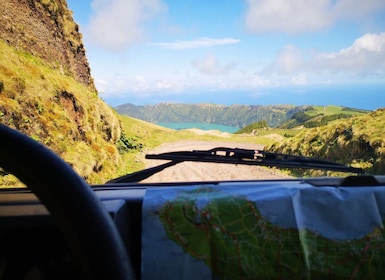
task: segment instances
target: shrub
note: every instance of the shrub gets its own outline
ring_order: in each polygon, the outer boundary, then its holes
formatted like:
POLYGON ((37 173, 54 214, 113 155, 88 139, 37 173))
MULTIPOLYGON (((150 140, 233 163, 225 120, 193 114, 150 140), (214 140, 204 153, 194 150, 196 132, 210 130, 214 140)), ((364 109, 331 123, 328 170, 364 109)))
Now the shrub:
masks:
POLYGON ((143 148, 143 144, 140 143, 136 140, 128 137, 122 132, 120 137, 117 143, 118 152, 122 154, 130 151, 131 150, 136 150, 141 151, 143 148))

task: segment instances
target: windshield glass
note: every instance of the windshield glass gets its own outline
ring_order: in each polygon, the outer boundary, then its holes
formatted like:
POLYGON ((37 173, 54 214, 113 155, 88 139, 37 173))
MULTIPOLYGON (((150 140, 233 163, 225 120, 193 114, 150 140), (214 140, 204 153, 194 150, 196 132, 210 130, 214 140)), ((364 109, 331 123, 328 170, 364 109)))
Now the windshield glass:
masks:
MULTIPOLYGON (((385 143, 384 139, 385 99, 385 2, 380 0, 358 1, 241 0, 207 1, 171 0, 131 1, 117 0, 43 1, 35 7, 47 11, 52 25, 33 23, 34 12, 26 22, 16 16, 0 28, 2 57, 0 72, 0 104, 1 122, 19 130, 52 149, 90 183, 103 183, 114 178, 167 162, 163 160, 145 159, 145 155, 176 151, 208 150, 217 147, 241 148, 317 158, 362 169, 369 174, 385 174, 385 143), (63 42, 52 49, 56 43, 44 44, 39 40, 54 42, 63 42)), ((284 178, 308 176, 346 176, 336 171, 287 169, 209 163, 183 162, 150 178, 144 182, 284 178)), ((4 171, 1 178, 4 185, 14 185, 14 180, 4 171)))

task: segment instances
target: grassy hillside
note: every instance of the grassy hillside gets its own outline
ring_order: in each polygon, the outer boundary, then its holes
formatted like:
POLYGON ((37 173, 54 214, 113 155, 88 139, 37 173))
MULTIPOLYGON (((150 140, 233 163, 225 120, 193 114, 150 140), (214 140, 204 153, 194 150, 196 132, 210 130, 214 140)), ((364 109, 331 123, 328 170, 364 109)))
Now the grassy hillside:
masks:
POLYGON ((278 142, 271 145, 266 148, 268 150, 283 153, 308 156, 325 159, 364 168, 368 173, 379 174, 385 174, 385 125, 384 121, 385 117, 385 109, 381 109, 368 114, 360 115, 348 119, 332 121, 328 125, 314 128, 303 129, 296 135, 283 141, 278 142))
MULTIPOLYGON (((12 47, 0 39, 0 122, 11 127, 15 128, 36 140, 46 145, 73 166, 76 171, 91 183, 102 182, 114 175, 115 170, 121 162, 121 156, 119 152, 119 145, 125 145, 120 142, 121 136, 121 130, 119 120, 114 112, 105 103, 101 101, 96 92, 74 80, 71 75, 67 75, 54 68, 41 59, 12 47)), ((4 184, 12 184, 13 180, 7 176, 2 178, 4 184)))
POLYGON ((303 126, 308 128, 321 126, 326 125, 331 121, 338 119, 343 119, 352 117, 356 115, 365 114, 370 112, 368 111, 359 109, 337 106, 333 106, 308 106, 303 110, 296 113, 292 115, 290 119, 284 122, 279 126, 282 128, 293 128, 299 126, 303 126))
POLYGON ((235 132, 236 134, 247 133, 255 134, 255 132, 259 129, 264 128, 268 128, 267 122, 263 120, 262 121, 256 122, 253 123, 246 126, 235 132))

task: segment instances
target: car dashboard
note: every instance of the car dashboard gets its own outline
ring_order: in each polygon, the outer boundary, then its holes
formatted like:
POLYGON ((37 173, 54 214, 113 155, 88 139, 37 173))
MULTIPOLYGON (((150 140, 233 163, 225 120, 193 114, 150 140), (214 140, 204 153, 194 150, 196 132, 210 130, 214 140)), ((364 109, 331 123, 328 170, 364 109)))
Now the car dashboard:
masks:
MULTIPOLYGON (((147 184, 123 183, 91 186, 94 192, 108 211, 124 242, 137 278, 146 279, 241 279, 324 278, 346 277, 374 279, 382 275, 385 264, 385 231, 383 224, 385 217, 385 177, 364 176, 359 179, 329 178, 274 180, 200 182, 147 184)), ((27 189, 1 189, 0 197, 0 279, 68 279, 77 279, 76 265, 72 261, 65 242, 55 222, 36 196, 27 189)))

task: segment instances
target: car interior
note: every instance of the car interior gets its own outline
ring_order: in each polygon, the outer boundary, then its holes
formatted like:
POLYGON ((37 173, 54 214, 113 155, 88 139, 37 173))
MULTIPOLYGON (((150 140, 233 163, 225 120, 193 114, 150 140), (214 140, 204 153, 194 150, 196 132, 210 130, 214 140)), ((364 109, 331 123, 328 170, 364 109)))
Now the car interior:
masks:
MULTIPOLYGON (((91 76, 79 30, 71 18, 71 24, 65 26, 58 36, 40 50, 44 54, 71 27, 69 47, 75 54, 70 63, 80 62, 82 72, 77 76, 54 59, 54 66, 23 51, 21 46, 12 50, 27 67, 29 76, 37 75, 36 88, 40 85, 51 91, 48 101, 17 102, 17 95, 24 96, 29 89, 24 80, 13 77, 18 70, 0 64, 0 73, 5 72, 11 76, 0 76, 0 175, 13 174, 22 182, 22 186, 0 186, 0 280, 81 279, 289 279, 382 279, 385 271, 385 212, 384 137, 376 131, 384 128, 383 121, 377 121, 371 132, 377 136, 372 142, 369 133, 357 136, 347 125, 347 119, 362 130, 368 126, 368 118, 379 119, 384 110, 362 110, 345 107, 351 113, 335 113, 328 121, 338 123, 330 131, 332 142, 322 145, 323 125, 319 111, 317 126, 306 127, 311 107, 291 114, 306 121, 289 129, 317 132, 322 136, 303 133, 309 141, 296 143, 297 151, 290 147, 284 152, 222 146, 205 150, 184 150, 155 153, 144 151, 146 159, 159 160, 158 165, 113 178, 103 183, 91 183, 73 167, 80 158, 96 151, 103 153, 105 166, 89 165, 90 173, 97 173, 120 156, 118 141, 128 154, 132 143, 116 117, 117 113, 101 102, 91 76), (321 176, 289 176, 271 179, 200 180, 160 182, 146 182, 152 175, 186 162, 248 166, 283 169, 288 175, 297 170, 317 170, 321 176), (64 116, 61 123, 52 125, 60 137, 69 136, 68 147, 80 141, 79 156, 69 161, 56 153, 56 140, 35 122, 44 110, 53 121, 57 118, 46 104, 51 104, 64 116), (314 147, 354 160, 328 160, 310 156, 318 151, 314 147), (7 107, 22 104, 37 110, 31 116, 7 107), (67 88, 85 89, 87 97, 78 98, 67 88), (80 105, 83 101, 97 108, 99 115, 90 113, 80 105), (22 133, 35 125, 40 134, 22 133), (351 112, 366 115, 366 119, 352 118, 351 112), (307 147, 311 151, 305 156, 298 152, 307 147), (99 135, 87 136, 100 127, 99 135), (345 150, 339 151, 339 141, 343 143, 345 150), (80 127, 83 120, 88 131, 80 127), (46 68, 56 72, 40 72, 46 68), (355 145, 348 141, 357 137, 355 145), (52 80, 53 87, 47 85, 52 80)), ((277 60, 269 64, 263 59, 267 69, 259 73, 285 77, 276 84, 255 78, 251 83, 259 85, 255 95, 262 100, 268 94, 259 86, 272 85, 273 90, 300 65, 314 78, 318 75, 317 66, 324 72, 338 73, 333 67, 327 68, 320 59, 333 62, 334 57, 352 55, 366 37, 357 33, 351 47, 338 46, 339 52, 320 53, 312 63, 320 63, 312 67, 302 61, 291 65, 298 50, 289 44, 277 53, 277 60), (278 59, 283 59, 283 65, 278 65, 278 59)), ((163 48, 179 57, 179 49, 209 48, 227 45, 230 54, 241 40, 228 38, 214 39, 201 37, 191 45, 186 41, 142 43, 147 47, 156 49, 156 57, 163 48)), ((66 1, 41 0, 37 1, 23 0, 32 13, 40 14, 40 8, 49 14, 42 22, 48 26, 64 15, 66 1)), ((192 60, 190 67, 211 77, 229 73, 237 67, 236 63, 217 63, 212 48, 204 61, 192 60)), ((3 29, 16 36, 16 43, 25 37, 39 51, 40 45, 24 34, 34 22, 25 20, 15 26, 0 28, 1 47, 12 45, 12 39, 3 40, 3 29)), ((138 29, 153 27, 144 23, 154 12, 157 1, 141 1, 146 4, 138 29)), ((256 137, 270 129, 265 120, 259 122, 262 127, 252 128, 245 137, 256 137)), ((324 1, 316 6, 338 3, 337 8, 352 7, 347 1, 324 1)), ((161 17, 157 25, 176 33, 181 31, 174 26, 161 25, 167 19, 161 17)), ((261 1, 248 0, 241 3, 240 9, 248 5, 260 7, 261 1)), ((294 140, 296 134, 281 134, 277 142, 294 140)), ((114 1, 91 1, 93 9, 110 4, 114 1)), ((303 87, 306 79, 300 74, 290 80, 303 87)), ((346 18, 351 14, 333 22, 342 30, 346 18)), ((277 41, 300 37, 290 32, 277 41)), ((384 73, 384 62, 375 74, 375 80, 384 73)), ((276 1, 278 10, 285 14, 283 1, 276 1)), ((246 71, 239 65, 240 81, 244 81, 246 71)), ((384 51, 379 47, 378 53, 377 61, 383 61, 384 51)), ((368 58, 371 45, 367 43, 363 58, 368 58)), ((260 28, 249 22, 250 34, 260 28)), ((222 77, 219 87, 226 85, 228 75, 222 77)), ((143 76, 134 76, 145 89, 143 76)), ((259 11, 254 10, 246 15, 249 20, 259 11)), ((355 67, 349 60, 341 68, 355 67)), ((0 13, 0 23, 10 20, 0 13)), ((329 86, 329 81, 322 80, 321 88, 329 86)), ((305 56, 311 56, 317 50, 311 49, 305 56)), ((262 32, 267 41, 274 38, 262 32)), ((10 7, 19 1, 8 0, 10 7)), ((300 89, 294 95, 305 96, 300 89)), ((304 24, 299 30, 309 32, 304 24)), ((134 60, 139 51, 128 57, 134 60)), ((195 76, 190 73, 182 73, 189 78, 195 76)), ((172 98, 179 96, 170 89, 172 98)), ((81 6, 84 1, 71 1, 81 6)), ((48 29, 38 33, 44 37, 48 29)), ((238 15, 235 26, 240 27, 238 15)), ((298 121, 291 118, 288 125, 298 121)), ((325 22, 323 33, 329 27, 325 22)), ((161 11, 168 10, 160 4, 161 11)), ((263 28, 265 22, 257 21, 263 28)), ((341 12, 337 9, 335 17, 341 12)))
POLYGON ((383 240, 382 215, 385 210, 381 205, 384 195, 385 176, 360 175, 338 178, 322 178, 306 179, 172 183, 144 184, 120 181, 90 187, 65 163, 47 148, 15 130, 1 125, 1 164, 28 185, 28 189, 5 189, 0 192, 1 270, 2 279, 128 279, 142 278, 147 279, 171 277, 170 271, 179 277, 193 278, 200 277, 233 277, 243 279, 274 277, 304 278, 308 276, 333 278, 345 269, 358 275, 374 273, 383 266, 382 250, 383 240), (188 238, 188 232, 194 233, 191 228, 176 230, 185 222, 203 230, 205 234, 196 234, 192 240, 205 247, 196 253, 201 261, 214 267, 210 273, 206 270, 199 276, 193 265, 188 265, 183 251, 189 251, 187 243, 179 254, 167 246, 151 245, 157 241, 165 242, 152 220, 164 206, 170 211, 180 203, 182 215, 166 217, 170 223, 170 230, 176 234, 173 238, 188 238), (247 216, 235 218, 241 220, 238 228, 232 229, 234 221, 225 216, 227 208, 240 204, 247 196, 254 196, 273 221, 267 222, 259 214, 247 221, 250 211, 239 209, 240 213, 247 216), (253 226, 246 236, 264 244, 231 248, 228 238, 236 245, 245 238, 239 230, 243 227, 253 226), (151 202, 158 201, 152 195, 184 191, 183 197, 168 201, 163 197, 156 208, 151 202), (308 221, 315 218, 327 229, 326 237, 303 227, 312 227, 308 221), (317 253, 324 257, 317 261, 333 264, 335 271, 314 268, 317 253), (346 243, 336 237, 348 230, 359 235, 346 243), (257 258, 260 253, 263 258, 263 268, 258 260, 245 265, 240 263, 241 258, 257 258), (334 203, 331 207, 336 218, 331 218, 325 209, 325 198, 334 203), (281 233, 275 226, 283 215, 286 221, 281 233), (161 262, 170 253, 176 263, 161 262), (268 236, 262 233, 269 230, 279 235, 268 236), (291 217, 298 225, 296 230, 290 223, 291 217), (209 210, 202 209, 215 201, 215 205, 209 210), (370 231, 357 230, 364 224, 370 231), (215 233, 222 233, 226 237, 223 241, 215 233), (202 220, 201 213, 206 213, 206 222, 202 220), (293 267, 286 267, 286 263, 292 263, 293 267), (300 200, 300 204, 295 205, 295 200, 300 200), (240 253, 238 257, 234 256, 234 252, 240 253), (373 201, 377 205, 373 211, 373 201))

